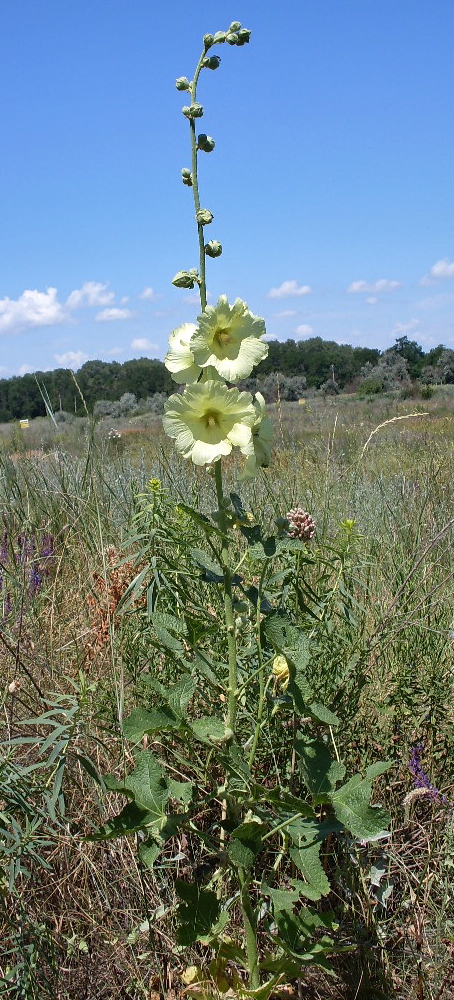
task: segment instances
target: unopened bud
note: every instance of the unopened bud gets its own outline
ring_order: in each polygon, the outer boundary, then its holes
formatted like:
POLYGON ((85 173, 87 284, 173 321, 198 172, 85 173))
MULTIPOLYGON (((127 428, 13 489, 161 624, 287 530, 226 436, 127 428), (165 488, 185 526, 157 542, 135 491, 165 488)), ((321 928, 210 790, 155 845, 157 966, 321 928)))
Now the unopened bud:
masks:
POLYGON ((203 67, 213 70, 217 69, 219 66, 221 61, 220 57, 216 55, 211 55, 213 56, 208 56, 204 58, 203 63, 203 67))
POLYGON ((238 45, 242 45, 250 42, 251 31, 248 29, 241 29, 238 33, 238 45))
POLYGON ((236 33, 228 32, 226 36, 226 42, 231 45, 237 45, 238 43, 238 36, 236 33))
POLYGON ((205 152, 211 152, 215 147, 215 142, 212 137, 202 133, 198 136, 197 143, 197 148, 205 152))
POLYGON ((185 91, 189 90, 190 85, 188 79, 185 77, 181 77, 176 79, 176 86, 177 90, 181 91, 185 91))
POLYGON ((214 43, 215 39, 213 34, 209 33, 208 33, 203 36, 203 42, 206 49, 210 48, 214 43))
POLYGON ((197 103, 194 103, 189 106, 183 106, 182 111, 183 115, 189 119, 192 119, 202 117, 204 112, 203 110, 203 106, 197 103))
POLYGON ((226 39, 226 32, 222 31, 219 31, 215 33, 213 41, 215 43, 223 43, 226 39))
POLYGON ((230 25, 228 31, 231 32, 238 32, 241 28, 241 23, 238 21, 233 21, 230 25))
POLYGON ((183 184, 184 184, 188 186, 192 186, 193 182, 192 179, 192 175, 191 171, 187 168, 183 168, 181 172, 183 184))
POLYGON ((211 240, 205 245, 204 249, 206 255, 212 258, 219 257, 222 253, 222 246, 220 242, 215 240, 211 240))
POLYGON ((196 219, 198 223, 204 226, 204 225, 210 224, 213 218, 213 215, 210 210, 206 209, 200 209, 196 214, 196 219))
POLYGON ((172 283, 177 287, 189 289, 193 288, 195 283, 198 282, 198 274, 197 269, 192 269, 189 271, 179 271, 172 280, 172 283))

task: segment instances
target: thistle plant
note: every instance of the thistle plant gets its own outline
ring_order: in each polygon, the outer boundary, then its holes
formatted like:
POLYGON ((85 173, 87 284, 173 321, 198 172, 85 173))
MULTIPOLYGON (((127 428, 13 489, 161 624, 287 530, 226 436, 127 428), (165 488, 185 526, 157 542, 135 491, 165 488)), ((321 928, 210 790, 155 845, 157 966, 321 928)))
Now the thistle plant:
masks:
POLYGON ((382 834, 388 817, 382 808, 370 805, 372 780, 389 766, 379 762, 347 781, 332 735, 339 721, 331 706, 320 704, 311 679, 317 653, 316 626, 324 627, 329 594, 320 595, 320 616, 306 610, 303 573, 315 562, 309 545, 316 527, 311 517, 298 508, 278 520, 275 534, 267 537, 228 479, 223 460, 237 448, 242 463, 238 478, 250 478, 271 463, 272 428, 262 395, 240 391, 236 384, 266 357, 265 324, 238 297, 232 305, 223 294, 215 306, 207 305, 206 258, 218 258, 223 250, 218 240, 205 241, 205 230, 215 216, 200 201, 197 158, 215 149, 214 139, 196 129, 204 111, 196 93, 201 72, 220 68, 217 46, 245 46, 251 33, 234 21, 227 30, 206 35, 193 78, 179 77, 176 88, 189 96, 182 110, 190 129, 191 167, 182 169, 182 182, 193 191, 200 266, 176 274, 172 282, 179 287, 200 289, 201 314, 172 332, 165 362, 175 382, 186 387, 168 398, 162 423, 181 457, 213 470, 213 510, 203 512, 187 503, 176 504, 156 487, 140 500, 132 535, 140 571, 125 595, 123 610, 134 607, 135 635, 146 636, 148 662, 142 674, 148 694, 123 722, 124 737, 134 746, 136 769, 121 780, 107 776, 107 787, 128 797, 128 804, 93 836, 98 840, 134 833, 142 866, 173 874, 174 910, 178 925, 176 951, 197 958, 181 976, 191 996, 209 996, 229 991, 266 1000, 283 982, 301 977, 307 964, 330 968, 328 956, 344 947, 332 937, 336 916, 325 907, 309 906, 330 894, 328 838, 374 838, 382 834), (181 879, 176 858, 183 842, 190 871, 181 879))

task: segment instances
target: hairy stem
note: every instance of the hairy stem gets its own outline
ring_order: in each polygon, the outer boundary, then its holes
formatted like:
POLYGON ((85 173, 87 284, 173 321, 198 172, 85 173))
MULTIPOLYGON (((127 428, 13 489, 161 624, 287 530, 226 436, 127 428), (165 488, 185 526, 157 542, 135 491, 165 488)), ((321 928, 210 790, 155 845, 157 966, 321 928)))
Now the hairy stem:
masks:
MULTIPOLYGON (((190 119, 192 188, 196 215, 201 208, 200 201, 198 181, 198 156, 195 119, 190 119)), ((205 310, 207 302, 206 279, 206 260, 204 246, 204 228, 202 224, 197 222, 199 248, 199 291, 202 311, 205 310)), ((203 64, 203 60, 206 54, 206 47, 199 60, 190 89, 191 99, 192 103, 196 103, 197 83, 203 64)))
POLYGON ((239 869, 239 877, 241 888, 241 905, 245 930, 246 946, 246 950, 248 962, 249 982, 249 988, 254 991, 260 987, 260 980, 257 940, 257 925, 249 893, 249 881, 243 869, 239 869))
POLYGON ((223 504, 222 464, 220 459, 214 463, 216 489, 221 528, 223 536, 221 555, 221 563, 224 580, 224 605, 228 647, 229 680, 228 689, 228 712, 227 725, 234 734, 236 721, 238 700, 237 657, 235 628, 232 593, 232 575, 229 562, 228 539, 228 529, 223 504))

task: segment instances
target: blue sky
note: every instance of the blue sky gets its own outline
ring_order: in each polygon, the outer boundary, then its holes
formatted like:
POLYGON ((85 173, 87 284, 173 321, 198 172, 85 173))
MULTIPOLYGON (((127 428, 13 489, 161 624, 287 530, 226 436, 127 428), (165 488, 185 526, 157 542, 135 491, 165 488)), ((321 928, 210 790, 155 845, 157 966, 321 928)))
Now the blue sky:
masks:
POLYGON ((224 244, 223 256, 208 263, 208 286, 213 303, 221 293, 245 299, 253 312, 266 318, 268 337, 300 339, 315 335, 341 342, 385 348, 404 333, 427 349, 441 342, 454 348, 454 72, 453 68, 454 6, 451 0, 294 0, 278 5, 268 0, 196 0, 192 3, 139 0, 0 0, 1 58, 0 255, 0 376, 79 365, 88 359, 120 360, 143 356, 164 358, 169 332, 184 321, 194 321, 198 311, 196 297, 170 285, 175 271, 198 266, 192 194, 180 181, 180 168, 189 165, 189 126, 180 111, 186 97, 175 89, 176 76, 192 77, 204 32, 225 29, 234 18, 253 31, 248 47, 220 46, 221 68, 202 72, 198 96, 206 111, 199 127, 217 140, 213 154, 200 154, 201 201, 215 214, 208 235, 224 244))

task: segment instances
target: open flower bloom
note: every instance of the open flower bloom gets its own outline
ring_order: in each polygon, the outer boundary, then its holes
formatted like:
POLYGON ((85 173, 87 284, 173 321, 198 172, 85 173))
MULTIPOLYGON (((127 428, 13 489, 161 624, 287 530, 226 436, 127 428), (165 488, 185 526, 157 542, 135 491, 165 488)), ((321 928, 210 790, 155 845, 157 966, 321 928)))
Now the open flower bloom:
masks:
POLYGON ((253 425, 251 439, 247 450, 242 452, 248 456, 243 470, 239 477, 242 480, 253 477, 259 467, 267 467, 271 461, 271 443, 273 436, 273 430, 271 421, 265 412, 265 400, 261 393, 257 392, 254 399, 254 403, 256 418, 253 425))
POLYGON ((201 367, 213 366, 221 376, 231 383, 249 376, 254 366, 268 355, 268 346, 260 338, 265 332, 265 324, 264 320, 252 314, 242 300, 237 298, 231 307, 226 296, 221 295, 216 306, 207 306, 205 310, 198 318, 198 327, 191 340, 190 346, 194 356, 195 363, 201 367))
POLYGON ((244 454, 250 446, 251 428, 257 416, 250 393, 227 387, 224 383, 214 380, 188 386, 182 395, 174 394, 166 401, 163 422, 165 432, 175 440, 176 448, 184 458, 191 458, 195 465, 209 464, 230 453, 233 446, 239 447, 244 454))
POLYGON ((169 341, 169 350, 166 355, 164 362, 173 379, 179 383, 191 383, 197 380, 201 370, 199 366, 194 363, 194 357, 192 351, 189 346, 191 338, 196 330, 196 326, 191 323, 185 323, 170 334, 169 341))

